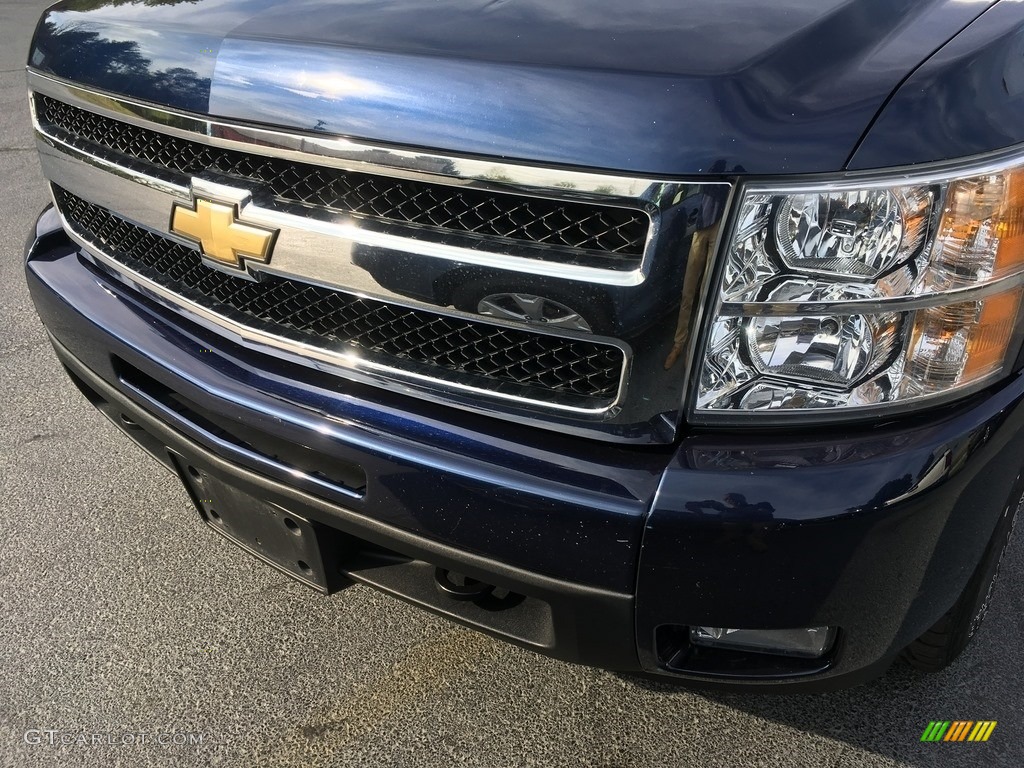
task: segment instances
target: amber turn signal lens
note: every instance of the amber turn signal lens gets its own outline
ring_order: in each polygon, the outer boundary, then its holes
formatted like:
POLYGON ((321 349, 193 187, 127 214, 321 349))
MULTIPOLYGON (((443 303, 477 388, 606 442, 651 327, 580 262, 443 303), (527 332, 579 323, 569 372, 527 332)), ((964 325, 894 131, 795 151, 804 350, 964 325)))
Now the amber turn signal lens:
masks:
POLYGON ((937 393, 956 386, 963 386, 998 371, 1003 365, 1015 334, 1021 301, 1022 290, 1018 288, 980 300, 924 309, 917 312, 907 356, 905 375, 902 382, 902 396, 916 396, 937 393))
POLYGON ((1011 271, 1024 263, 1024 171, 1017 170, 1006 175, 1006 194, 996 227, 996 232, 999 242, 995 266, 997 275, 1011 271))
POLYGON ((983 301, 977 322, 971 330, 967 348, 967 359, 961 378, 961 384, 987 375, 997 370, 1003 363, 1017 324, 1022 292, 1020 288, 993 296, 983 301))

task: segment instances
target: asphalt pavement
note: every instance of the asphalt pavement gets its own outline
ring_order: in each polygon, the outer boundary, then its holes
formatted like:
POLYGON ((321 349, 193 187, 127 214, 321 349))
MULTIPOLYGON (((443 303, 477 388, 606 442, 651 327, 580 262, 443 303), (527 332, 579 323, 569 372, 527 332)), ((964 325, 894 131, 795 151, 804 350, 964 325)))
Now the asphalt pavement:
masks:
POLYGON ((0 2, 0 766, 482 766, 599 766, 606 768, 653 766, 1018 766, 1024 764, 1024 721, 1021 676, 1024 654, 1024 535, 1012 541, 985 625, 971 648, 950 671, 927 677, 898 666, 876 683, 822 695, 705 695, 550 660, 471 632, 358 585, 327 599, 277 574, 203 528, 179 484, 97 414, 65 377, 34 314, 22 274, 22 245, 47 197, 31 142, 23 67, 33 23, 46 2, 0 2), (929 720, 997 720, 999 724, 986 744, 923 744, 918 740, 929 720))

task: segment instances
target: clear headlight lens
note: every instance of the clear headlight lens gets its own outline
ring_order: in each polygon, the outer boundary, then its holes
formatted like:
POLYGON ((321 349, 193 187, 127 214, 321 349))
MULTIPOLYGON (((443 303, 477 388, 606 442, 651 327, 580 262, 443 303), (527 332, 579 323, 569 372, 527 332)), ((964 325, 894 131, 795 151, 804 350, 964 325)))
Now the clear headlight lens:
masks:
POLYGON ((917 184, 848 186, 832 189, 749 189, 743 197, 726 253, 715 309, 700 358, 695 407, 697 413, 849 410, 902 404, 968 390, 995 379, 1011 365, 1020 349, 1022 289, 1024 282, 1024 171, 1012 169, 962 178, 928 179, 917 184))

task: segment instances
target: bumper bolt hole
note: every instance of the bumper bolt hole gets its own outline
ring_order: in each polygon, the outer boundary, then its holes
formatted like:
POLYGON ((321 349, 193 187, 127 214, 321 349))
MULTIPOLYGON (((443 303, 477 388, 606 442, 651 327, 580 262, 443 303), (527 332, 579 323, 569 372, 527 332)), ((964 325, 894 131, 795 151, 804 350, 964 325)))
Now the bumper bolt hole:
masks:
POLYGON ((312 574, 312 570, 306 562, 302 560, 298 560, 297 564, 299 568, 304 574, 308 575, 312 574))
POLYGON ((203 477, 199 470, 190 464, 187 468, 188 473, 192 478, 198 482, 203 482, 203 477))
POLYGON ((285 527, 292 533, 295 535, 301 535, 301 530, 298 524, 291 518, 285 517, 284 522, 285 527))
POLYGON ((218 521, 222 520, 219 514, 215 509, 211 508, 207 510, 207 515, 214 520, 218 521))
POLYGON ((119 416, 119 420, 124 427, 130 429, 140 429, 139 425, 126 414, 122 412, 119 416))

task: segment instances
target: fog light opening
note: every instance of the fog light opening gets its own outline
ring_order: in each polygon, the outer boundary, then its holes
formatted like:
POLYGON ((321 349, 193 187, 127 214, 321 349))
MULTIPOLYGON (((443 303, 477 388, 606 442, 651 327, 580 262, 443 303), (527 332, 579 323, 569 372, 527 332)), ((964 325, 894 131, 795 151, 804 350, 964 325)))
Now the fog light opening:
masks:
POLYGON ((830 651, 834 643, 837 628, 825 626, 777 630, 757 629, 742 629, 698 626, 690 628, 690 641, 693 645, 783 656, 806 658, 820 658, 830 651))

